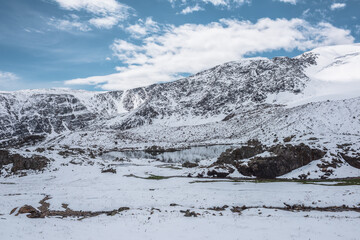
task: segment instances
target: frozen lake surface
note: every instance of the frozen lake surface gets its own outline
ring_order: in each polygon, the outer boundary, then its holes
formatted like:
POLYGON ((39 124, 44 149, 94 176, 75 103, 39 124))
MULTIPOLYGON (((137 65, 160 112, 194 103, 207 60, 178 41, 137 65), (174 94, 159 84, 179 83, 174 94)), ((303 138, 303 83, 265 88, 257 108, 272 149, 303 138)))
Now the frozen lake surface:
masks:
POLYGON ((194 162, 198 162, 204 160, 211 159, 219 157, 221 153, 230 148, 235 147, 231 145, 214 145, 212 146, 206 146, 192 147, 188 149, 184 149, 172 152, 168 152, 153 154, 143 151, 138 150, 132 151, 112 152, 105 154, 105 158, 125 158, 146 159, 156 159, 163 162, 172 163, 194 162))

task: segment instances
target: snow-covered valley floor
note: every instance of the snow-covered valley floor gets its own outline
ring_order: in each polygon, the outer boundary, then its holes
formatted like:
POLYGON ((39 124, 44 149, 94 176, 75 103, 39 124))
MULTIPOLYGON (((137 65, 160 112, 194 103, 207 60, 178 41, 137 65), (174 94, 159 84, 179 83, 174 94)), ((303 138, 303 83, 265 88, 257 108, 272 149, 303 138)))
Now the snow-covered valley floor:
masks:
POLYGON ((216 179, 177 177, 164 178, 159 176, 185 176, 190 169, 182 168, 180 164, 170 164, 148 159, 133 159, 128 162, 115 162, 102 159, 95 159, 91 162, 70 163, 71 157, 55 159, 50 168, 41 173, 30 172, 24 177, 14 176, 0 177, 0 239, 328 239, 359 239, 360 231, 358 225, 360 221, 360 185, 336 185, 336 182, 324 182, 305 184, 298 182, 274 182, 236 181, 216 179), (112 215, 102 214, 95 217, 83 218, 73 217, 61 218, 56 216, 33 219, 28 218, 23 214, 15 216, 18 209, 10 215, 13 208, 30 205, 36 208, 40 207, 40 202, 48 195, 49 209, 63 211, 67 203, 68 208, 77 211, 110 211, 124 207, 130 208, 112 215), (286 205, 302 205, 313 208, 309 211, 303 209, 286 209, 286 205), (116 169, 116 173, 102 173, 101 168, 111 167, 116 169), (197 217, 185 217, 186 211, 193 212, 197 217), (341 207, 331 211, 328 207, 341 207))

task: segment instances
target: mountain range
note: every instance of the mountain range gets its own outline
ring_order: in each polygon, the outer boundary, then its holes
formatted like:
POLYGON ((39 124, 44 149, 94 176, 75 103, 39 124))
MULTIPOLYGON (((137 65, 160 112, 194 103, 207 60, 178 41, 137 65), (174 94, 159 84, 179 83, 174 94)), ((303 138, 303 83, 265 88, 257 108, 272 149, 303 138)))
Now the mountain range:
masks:
POLYGON ((201 72, 192 76, 175 81, 122 91, 94 92, 66 89, 25 90, 12 92, 0 92, 0 139, 4 141, 21 138, 32 135, 44 135, 49 137, 74 135, 84 132, 94 133, 99 132, 109 132, 121 141, 136 142, 155 141, 167 143, 178 143, 210 141, 224 142, 248 136, 264 135, 269 138, 271 134, 326 134, 330 132, 337 134, 359 134, 359 112, 358 105, 360 93, 360 72, 358 67, 360 63, 360 44, 322 47, 293 58, 284 57, 266 58, 252 58, 226 63, 201 72))

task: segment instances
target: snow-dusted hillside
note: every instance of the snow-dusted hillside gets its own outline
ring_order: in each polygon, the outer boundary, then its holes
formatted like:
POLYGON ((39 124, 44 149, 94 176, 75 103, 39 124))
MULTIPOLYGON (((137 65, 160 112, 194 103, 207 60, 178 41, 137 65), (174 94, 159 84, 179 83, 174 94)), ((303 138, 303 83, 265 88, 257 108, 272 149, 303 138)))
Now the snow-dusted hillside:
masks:
POLYGON ((207 143, 239 143, 255 137, 268 142, 294 135, 302 141, 308 136, 318 137, 327 136, 328 141, 339 136, 346 136, 342 141, 350 141, 349 136, 358 139, 360 126, 359 106, 360 88, 360 61, 360 43, 351 45, 322 47, 293 58, 279 57, 273 59, 255 58, 226 63, 177 81, 124 91, 102 92, 91 92, 65 89, 33 90, 0 93, 0 139, 3 140, 35 134, 45 134, 53 142, 70 145, 75 143, 80 146, 99 145, 105 148, 153 145, 195 145, 200 142, 207 143))
POLYGON ((144 96, 142 89, 136 89, 127 91, 101 92, 93 92, 65 89, 45 89, 43 90, 26 90, 14 92, 0 92, 0 139, 4 139, 14 137, 21 137, 34 134, 50 134, 52 135, 67 131, 75 131, 83 128, 96 121, 121 115, 136 108, 143 102, 144 96))

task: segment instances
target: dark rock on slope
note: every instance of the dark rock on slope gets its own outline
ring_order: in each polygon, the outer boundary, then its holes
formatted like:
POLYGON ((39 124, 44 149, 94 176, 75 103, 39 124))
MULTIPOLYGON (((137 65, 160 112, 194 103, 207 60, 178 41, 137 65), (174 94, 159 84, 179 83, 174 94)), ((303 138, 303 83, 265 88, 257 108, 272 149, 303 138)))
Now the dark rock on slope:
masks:
MULTIPOLYGON (((304 144, 297 145, 299 146, 285 145, 287 146, 278 145, 268 150, 273 153, 277 156, 263 157, 255 157, 249 161, 247 169, 245 166, 245 173, 249 172, 253 175, 259 178, 274 178, 283 175, 308 164, 312 161, 320 159, 325 155, 325 152, 317 149, 312 149, 308 146, 304 144)), ((241 173, 241 168, 239 170, 241 173)))
POLYGON ((0 150, 0 168, 4 165, 11 164, 12 162, 13 166, 11 170, 12 172, 16 172, 20 170, 41 170, 45 168, 48 164, 50 160, 44 156, 34 155, 30 157, 25 157, 19 154, 12 154, 7 150, 0 150))
POLYGON ((360 156, 356 157, 354 157, 348 156, 342 153, 340 154, 343 159, 350 165, 353 167, 360 169, 360 156))
POLYGON ((250 141, 249 141, 247 146, 243 146, 239 148, 233 149, 228 149, 220 155, 220 156, 217 161, 218 165, 219 163, 226 164, 233 164, 235 160, 240 160, 250 158, 265 151, 265 147, 260 143, 255 142, 253 145, 250 141))
POLYGON ((240 173, 246 176, 255 176, 259 178, 271 179, 283 175, 308 164, 312 161, 321 159, 326 153, 318 149, 313 149, 304 144, 301 144, 296 146, 290 145, 278 145, 268 148, 259 145, 255 146, 244 146, 240 148, 232 150, 228 150, 221 155, 216 163, 214 164, 215 166, 227 164, 233 165, 240 173), (269 152, 273 155, 267 156, 255 156, 265 151, 269 152), (247 162, 241 160, 247 159, 250 158, 247 162))

